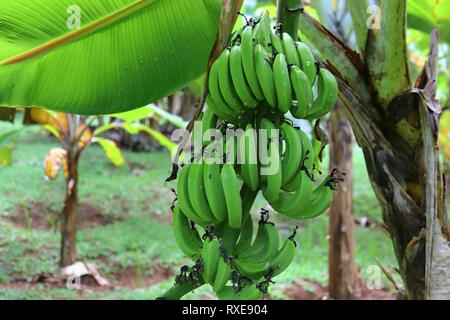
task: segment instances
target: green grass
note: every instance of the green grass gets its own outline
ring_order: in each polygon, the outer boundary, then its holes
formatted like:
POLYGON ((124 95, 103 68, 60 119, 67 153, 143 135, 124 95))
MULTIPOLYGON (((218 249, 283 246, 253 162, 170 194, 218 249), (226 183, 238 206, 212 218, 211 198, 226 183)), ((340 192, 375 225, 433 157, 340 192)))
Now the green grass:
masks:
MULTIPOLYGON (((88 205, 110 219, 112 223, 79 230, 77 240, 79 260, 92 262, 113 283, 118 271, 132 268, 144 278, 153 276, 155 261, 164 267, 169 267, 176 273, 180 266, 188 261, 178 248, 171 231, 169 207, 173 198, 170 189, 174 185, 163 186, 171 168, 169 155, 165 152, 139 153, 123 152, 127 163, 119 169, 110 164, 99 147, 93 146, 87 149, 81 161, 80 172, 79 201, 82 207, 88 205)), ((61 176, 55 181, 44 181, 43 160, 50 148, 59 146, 55 141, 42 134, 18 143, 14 153, 14 162, 12 166, 0 168, 0 283, 0 299, 73 299, 77 298, 98 299, 154 299, 173 284, 173 277, 145 288, 136 288, 118 285, 113 291, 88 289, 78 292, 46 285, 16 285, 13 280, 30 278, 40 274, 50 274, 57 271, 59 248, 59 234, 51 229, 35 230, 13 224, 10 219, 21 209, 33 213, 39 209, 42 214, 55 219, 62 208, 64 193, 64 182, 61 176)), ((276 279, 277 284, 272 291, 273 298, 286 298, 282 289, 297 278, 304 278, 327 285, 327 216, 322 217, 302 224, 303 228, 298 237, 299 248, 294 264, 276 279)), ((357 240, 356 255, 363 277, 367 276, 367 268, 376 264, 376 258, 386 265, 396 265, 390 240, 381 231, 357 228, 357 240)), ((356 216, 367 216, 381 221, 380 210, 371 188, 364 166, 364 161, 360 150, 356 148, 354 160, 355 194, 354 210, 356 216)), ((281 233, 286 239, 295 222, 278 216, 273 219, 284 224, 281 233)), ((184 298, 214 298, 209 288, 203 287, 184 298)), ((263 206, 263 202, 260 197, 256 206, 263 206)), ((383 284, 387 283, 383 275, 383 284)))

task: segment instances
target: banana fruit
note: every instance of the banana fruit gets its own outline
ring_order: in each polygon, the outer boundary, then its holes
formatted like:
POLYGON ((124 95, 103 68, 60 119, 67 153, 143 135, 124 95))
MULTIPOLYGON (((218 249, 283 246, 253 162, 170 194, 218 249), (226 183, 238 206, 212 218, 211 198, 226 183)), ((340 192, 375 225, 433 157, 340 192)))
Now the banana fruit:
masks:
POLYGON ((173 213, 173 226, 174 234, 178 244, 185 255, 191 257, 201 252, 203 245, 202 241, 197 230, 190 223, 187 217, 183 213, 179 207, 180 206, 175 206, 173 213))

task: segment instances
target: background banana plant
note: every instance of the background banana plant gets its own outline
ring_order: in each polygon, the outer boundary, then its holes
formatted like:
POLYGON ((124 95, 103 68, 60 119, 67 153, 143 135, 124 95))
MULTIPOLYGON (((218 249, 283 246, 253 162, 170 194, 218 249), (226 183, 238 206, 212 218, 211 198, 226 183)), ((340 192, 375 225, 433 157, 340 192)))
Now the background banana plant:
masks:
POLYGON ((136 134, 143 131, 151 135, 163 146, 172 152, 176 146, 172 141, 162 134, 140 123, 141 119, 146 119, 158 112, 161 117, 179 127, 184 127, 184 123, 174 116, 170 115, 165 119, 166 113, 152 104, 132 111, 111 115, 115 120, 111 123, 100 126, 93 130, 97 117, 84 117, 58 112, 53 112, 38 108, 30 109, 28 120, 39 124, 58 139, 62 147, 51 149, 44 162, 45 175, 46 179, 56 179, 59 171, 63 170, 66 186, 66 192, 64 205, 62 213, 61 234, 61 247, 60 266, 64 267, 73 264, 76 260, 76 211, 78 199, 78 166, 83 151, 90 145, 96 143, 100 145, 111 162, 117 166, 124 164, 125 160, 120 150, 114 141, 100 136, 109 130, 121 128, 132 134, 136 134))

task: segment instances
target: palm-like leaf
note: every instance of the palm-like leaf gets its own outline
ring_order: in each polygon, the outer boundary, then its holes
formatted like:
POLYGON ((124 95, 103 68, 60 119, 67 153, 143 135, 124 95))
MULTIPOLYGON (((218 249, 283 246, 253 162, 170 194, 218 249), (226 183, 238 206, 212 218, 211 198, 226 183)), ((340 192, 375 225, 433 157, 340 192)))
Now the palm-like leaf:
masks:
POLYGON ((206 69, 208 58, 216 36, 222 0, 79 0, 75 2, 80 8, 81 29, 70 30, 67 25, 70 14, 67 9, 74 4, 74 0, 0 0, 0 104, 15 106, 41 106, 55 110, 83 114, 108 114, 132 109, 147 104, 171 93, 197 77, 206 69))

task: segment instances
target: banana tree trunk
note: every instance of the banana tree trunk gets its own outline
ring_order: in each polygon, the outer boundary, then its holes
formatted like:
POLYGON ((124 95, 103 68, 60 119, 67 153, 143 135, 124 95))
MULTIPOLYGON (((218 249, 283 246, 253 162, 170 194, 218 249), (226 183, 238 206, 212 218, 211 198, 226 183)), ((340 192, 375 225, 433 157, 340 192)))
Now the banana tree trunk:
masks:
POLYGON ((331 32, 305 12, 300 13, 300 29, 320 53, 322 61, 337 77, 340 90, 339 99, 352 126, 357 142, 363 150, 371 183, 382 208, 384 221, 388 228, 404 284, 406 297, 410 299, 417 299, 450 297, 450 270, 448 263, 450 252, 446 213, 444 207, 443 183, 437 155, 437 142, 439 103, 435 100, 438 51, 438 32, 432 32, 429 58, 421 74, 414 84, 410 77, 406 44, 406 0, 380 1, 380 28, 367 26, 364 17, 368 2, 364 0, 349 0, 348 3, 358 38, 359 53, 350 48, 331 32))
POLYGON ((416 87, 393 98, 384 112, 377 116, 368 110, 376 110, 377 106, 363 105, 358 97, 348 89, 348 86, 341 82, 342 93, 341 98, 346 106, 347 114, 352 123, 355 134, 360 145, 363 149, 369 174, 373 188, 383 209, 383 218, 389 230, 405 287, 405 294, 408 299, 424 299, 450 296, 450 285, 445 285, 448 281, 449 276, 448 260, 449 254, 447 221, 444 206, 443 185, 436 153, 437 122, 438 106, 435 100, 435 70, 437 59, 437 41, 435 33, 429 59, 421 76, 416 83, 416 87), (439 295, 435 287, 439 287, 439 295))
POLYGON ((346 173, 345 181, 339 185, 338 191, 334 193, 334 199, 329 211, 329 293, 330 298, 335 299, 350 299, 354 298, 358 289, 358 283, 359 275, 357 266, 355 262, 355 225, 353 217, 352 196, 353 179, 352 175, 353 169, 352 159, 353 143, 353 136, 350 124, 341 107, 339 105, 333 112, 330 121, 330 133, 331 137, 330 148, 330 169, 337 168, 346 173))
POLYGON ((61 240, 60 257, 60 266, 63 267, 73 264, 76 260, 76 231, 77 227, 76 216, 77 198, 78 176, 78 159, 74 159, 68 162, 69 170, 69 175, 66 181, 66 196, 62 216, 61 240))

